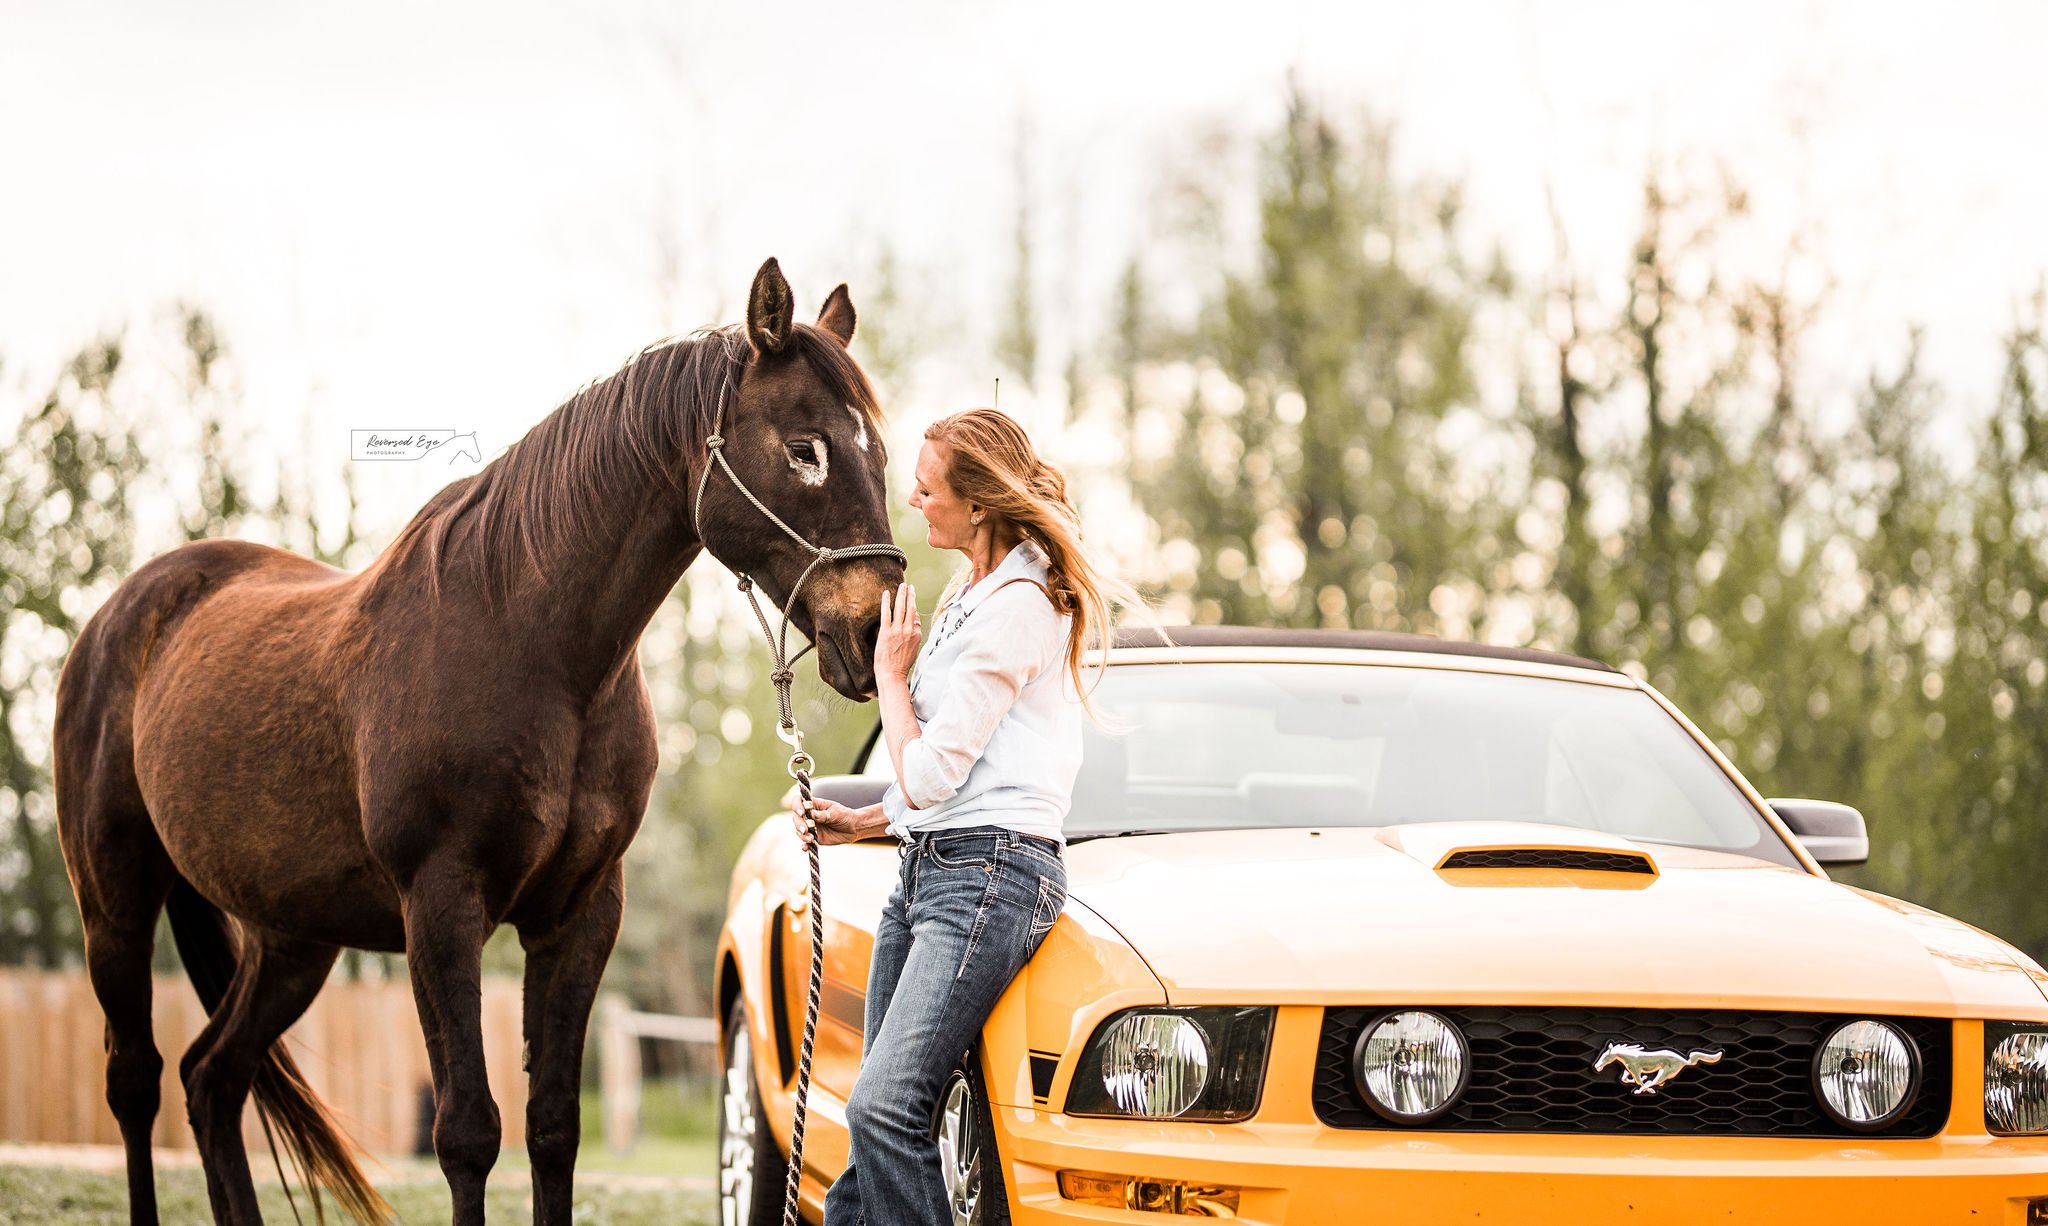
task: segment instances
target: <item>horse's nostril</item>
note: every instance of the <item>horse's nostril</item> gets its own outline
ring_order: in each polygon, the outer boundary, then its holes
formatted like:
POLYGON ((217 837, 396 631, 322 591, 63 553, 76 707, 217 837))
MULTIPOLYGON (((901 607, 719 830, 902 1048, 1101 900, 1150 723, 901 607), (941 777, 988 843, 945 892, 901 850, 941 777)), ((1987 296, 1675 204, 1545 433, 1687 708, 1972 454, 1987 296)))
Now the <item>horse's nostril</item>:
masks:
POLYGON ((856 633, 856 643, 869 659, 873 659, 878 643, 881 620, 878 615, 864 622, 856 633))

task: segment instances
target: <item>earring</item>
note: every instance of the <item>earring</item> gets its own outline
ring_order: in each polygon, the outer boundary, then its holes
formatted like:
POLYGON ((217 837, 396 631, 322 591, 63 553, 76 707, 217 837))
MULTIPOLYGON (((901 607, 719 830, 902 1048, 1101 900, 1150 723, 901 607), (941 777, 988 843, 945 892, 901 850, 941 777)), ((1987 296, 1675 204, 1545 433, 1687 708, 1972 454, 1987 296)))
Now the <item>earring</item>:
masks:
POLYGON ((982 523, 983 517, 982 513, 977 513, 971 516, 971 524, 979 526, 978 525, 982 523))

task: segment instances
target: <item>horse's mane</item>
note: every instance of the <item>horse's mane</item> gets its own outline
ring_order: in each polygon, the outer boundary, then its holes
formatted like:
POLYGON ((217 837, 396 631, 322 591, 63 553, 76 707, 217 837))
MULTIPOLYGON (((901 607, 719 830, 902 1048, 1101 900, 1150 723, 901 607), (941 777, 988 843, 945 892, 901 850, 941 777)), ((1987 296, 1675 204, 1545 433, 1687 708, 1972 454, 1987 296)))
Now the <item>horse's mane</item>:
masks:
MULTIPOLYGON (((577 391, 485 468, 436 492, 400 533, 384 556, 391 561, 423 554, 430 585, 437 587, 451 562, 468 556, 479 566, 490 597, 502 601, 526 579, 547 576, 559 561, 643 510, 649 493, 667 492, 687 499, 696 459, 703 454, 722 395, 732 396, 751 353, 744 327, 731 324, 648 346, 616 372, 577 391)), ((791 341, 833 396, 863 411, 878 428, 883 423, 874 390, 840 342, 809 325, 797 324, 791 341)))

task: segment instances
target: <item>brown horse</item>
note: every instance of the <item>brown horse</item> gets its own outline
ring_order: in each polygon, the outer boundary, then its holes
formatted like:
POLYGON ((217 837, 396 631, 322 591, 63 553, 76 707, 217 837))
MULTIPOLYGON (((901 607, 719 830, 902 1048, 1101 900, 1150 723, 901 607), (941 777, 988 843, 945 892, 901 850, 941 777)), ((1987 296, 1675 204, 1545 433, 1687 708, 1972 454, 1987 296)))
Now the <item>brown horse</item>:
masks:
MULTIPOLYGON (((844 285, 829 295, 816 326, 796 324, 788 284, 773 259, 754 278, 746 323, 652 348, 567 401, 489 467, 440 491, 371 566, 353 575, 268 547, 226 540, 196 542, 150 562, 122 584, 83 631, 61 674, 55 726, 55 778, 63 849, 82 914, 90 979, 107 1017, 107 1099, 126 1143, 132 1221, 157 1221, 150 1148, 162 1063, 152 1039, 150 962, 157 915, 167 907, 175 942, 210 1018, 179 1067, 217 1221, 261 1222, 239 1126, 251 1090, 264 1119, 307 1180, 364 1221, 390 1213, 279 1039, 319 992, 342 946, 406 953, 436 1093, 434 1143, 459 1223, 483 1223, 484 1184, 502 1143, 480 1037, 480 949, 499 923, 514 924, 526 952, 524 1028, 530 1081, 527 1134, 537 1223, 568 1223, 579 1130, 578 1087, 588 1016, 624 905, 620 859, 643 818, 657 764, 655 725, 636 645, 651 616, 703 548, 781 602, 811 559, 725 479, 709 482, 691 507, 717 412, 731 470, 792 528, 829 548, 889 540, 878 410, 868 381, 847 352, 856 316, 844 285)), ((820 647, 820 675, 842 695, 871 698, 880 591, 903 578, 898 560, 869 558, 819 568, 791 617, 820 647)))

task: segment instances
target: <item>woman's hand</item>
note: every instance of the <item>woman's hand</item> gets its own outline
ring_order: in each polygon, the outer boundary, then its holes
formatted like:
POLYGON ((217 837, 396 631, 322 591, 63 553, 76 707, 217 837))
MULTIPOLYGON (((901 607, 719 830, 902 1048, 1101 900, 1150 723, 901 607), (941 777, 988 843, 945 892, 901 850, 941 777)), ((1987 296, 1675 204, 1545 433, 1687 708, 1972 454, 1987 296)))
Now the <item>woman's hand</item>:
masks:
MULTIPOLYGON (((823 798, 814 798, 813 812, 817 825, 817 839, 820 845, 833 845, 857 841, 876 833, 880 828, 877 821, 881 816, 881 805, 854 809, 823 798)), ((799 840, 807 839, 799 794, 793 788, 787 802, 799 840)))
POLYGON ((878 679, 906 681, 916 659, 921 638, 921 622, 918 615, 914 588, 905 582, 893 594, 886 588, 881 596, 881 622, 875 656, 875 670, 878 679))

